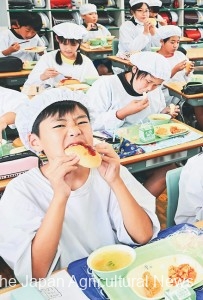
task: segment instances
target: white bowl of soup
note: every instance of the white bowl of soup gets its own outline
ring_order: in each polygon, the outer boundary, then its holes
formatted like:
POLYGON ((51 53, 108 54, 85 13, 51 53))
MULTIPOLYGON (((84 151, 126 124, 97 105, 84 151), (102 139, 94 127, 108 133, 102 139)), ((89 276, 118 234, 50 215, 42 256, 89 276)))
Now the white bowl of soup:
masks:
POLYGON ((163 114, 159 113, 161 114, 152 114, 148 116, 149 121, 154 125, 160 125, 169 123, 171 119, 171 115, 167 114, 163 114))
POLYGON ((115 245, 111 245, 100 248, 91 253, 87 260, 87 264, 90 269, 100 278, 106 280, 117 280, 124 277, 130 269, 131 266, 135 260, 136 256, 135 250, 129 246, 117 244, 115 245))

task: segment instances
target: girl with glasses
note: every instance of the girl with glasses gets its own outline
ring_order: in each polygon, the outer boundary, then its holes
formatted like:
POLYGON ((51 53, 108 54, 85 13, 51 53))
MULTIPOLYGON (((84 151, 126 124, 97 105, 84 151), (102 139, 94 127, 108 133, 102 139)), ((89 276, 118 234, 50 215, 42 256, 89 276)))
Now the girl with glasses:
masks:
POLYGON ((160 47, 160 40, 156 33, 156 26, 151 23, 149 17, 149 5, 148 0, 143 1, 139 0, 129 0, 132 16, 132 18, 121 25, 119 32, 119 40, 118 51, 117 56, 124 58, 134 52, 151 50, 151 47, 160 47))

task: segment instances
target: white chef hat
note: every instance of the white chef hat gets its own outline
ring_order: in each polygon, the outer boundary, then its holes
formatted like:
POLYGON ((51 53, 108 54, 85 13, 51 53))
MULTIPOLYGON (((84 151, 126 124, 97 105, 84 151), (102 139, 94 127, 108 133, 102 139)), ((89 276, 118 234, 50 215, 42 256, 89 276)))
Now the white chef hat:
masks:
POLYGON ((17 112, 15 124, 19 134, 20 138, 23 143, 25 147, 33 152, 35 152, 29 145, 28 135, 31 133, 33 125, 35 121, 38 116, 45 108, 54 103, 60 101, 71 100, 79 102, 86 106, 86 95, 81 91, 72 91, 67 88, 61 89, 63 88, 51 88, 32 98, 32 101, 27 101, 27 103, 23 104, 17 112))
POLYGON ((57 25, 53 26, 52 30, 56 33, 57 36, 61 36, 65 38, 66 39, 74 39, 78 40, 79 39, 83 39, 84 36, 88 33, 86 29, 74 23, 69 22, 65 22, 57 25))
POLYGON ((79 11, 81 15, 85 15, 91 13, 97 12, 97 8, 96 5, 92 4, 84 4, 80 6, 79 11))
POLYGON ((131 7, 137 4, 141 3, 145 3, 149 5, 149 0, 130 0, 129 3, 131 7))
POLYGON ((162 2, 159 0, 147 0, 149 1, 149 5, 150 7, 154 6, 161 7, 162 6, 162 2))
POLYGON ((130 56, 130 60, 133 65, 137 66, 138 69, 147 72, 153 76, 160 79, 167 80, 170 78, 171 74, 171 68, 168 61, 167 60, 163 55, 153 52, 148 51, 144 51, 142 52, 136 53, 130 56))
POLYGON ((161 39, 165 39, 170 37, 173 36, 178 36, 180 37, 182 35, 180 27, 173 25, 165 25, 167 26, 162 26, 157 29, 157 33, 160 37, 161 39))

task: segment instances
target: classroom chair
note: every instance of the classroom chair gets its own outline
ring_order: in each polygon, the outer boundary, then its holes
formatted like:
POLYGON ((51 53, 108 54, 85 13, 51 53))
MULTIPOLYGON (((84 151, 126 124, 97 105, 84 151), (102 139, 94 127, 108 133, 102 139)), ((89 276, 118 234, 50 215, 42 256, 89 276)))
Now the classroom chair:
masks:
POLYGON ((114 39, 112 42, 112 55, 115 56, 118 52, 118 46, 119 40, 118 39, 114 39))
POLYGON ((166 226, 169 227, 175 225, 174 219, 177 207, 179 195, 179 183, 180 175, 182 170, 182 166, 178 168, 174 169, 167 172, 166 175, 166 182, 167 198, 167 202, 166 221, 166 226))

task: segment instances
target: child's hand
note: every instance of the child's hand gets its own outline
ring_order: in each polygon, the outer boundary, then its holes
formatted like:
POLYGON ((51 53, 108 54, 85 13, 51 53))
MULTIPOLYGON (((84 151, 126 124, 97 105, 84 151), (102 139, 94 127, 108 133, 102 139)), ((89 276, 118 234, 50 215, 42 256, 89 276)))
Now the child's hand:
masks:
POLYGON ((59 72, 52 68, 49 68, 47 69, 41 74, 40 79, 44 81, 45 80, 50 79, 48 78, 53 78, 59 75, 59 72))
POLYGON ((120 159, 110 144, 103 142, 105 143, 100 143, 95 146, 95 148, 102 156, 102 161, 101 165, 98 169, 100 174, 109 185, 115 181, 120 175, 120 159))
POLYGON ((20 48, 20 47, 19 43, 15 42, 17 43, 13 43, 8 49, 10 51, 10 55, 11 54, 18 51, 20 48))
POLYGON ((44 166, 42 170, 44 170, 44 174, 49 181, 53 189, 54 193, 58 198, 58 199, 62 199, 66 202, 71 192, 71 186, 69 183, 69 179, 72 177, 71 172, 77 169, 78 168, 77 163, 79 162, 79 158, 76 154, 72 154, 70 155, 66 155, 58 157, 56 157, 53 161, 49 161, 49 164, 44 166))
POLYGON ((88 23, 86 28, 89 32, 91 29, 95 29, 98 27, 94 24, 96 23, 88 23))

